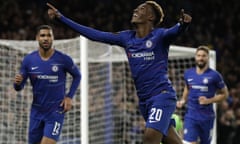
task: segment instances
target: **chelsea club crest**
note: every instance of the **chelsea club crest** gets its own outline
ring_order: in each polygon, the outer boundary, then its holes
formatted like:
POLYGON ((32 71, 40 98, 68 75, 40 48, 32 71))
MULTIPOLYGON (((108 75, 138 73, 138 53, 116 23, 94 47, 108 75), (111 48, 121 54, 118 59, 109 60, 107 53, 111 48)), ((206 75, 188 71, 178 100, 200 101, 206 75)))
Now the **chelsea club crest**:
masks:
POLYGON ((208 83, 208 79, 206 78, 204 78, 203 81, 204 84, 207 84, 208 83))
POLYGON ((53 67, 52 65, 52 70, 53 72, 57 72, 59 68, 57 67, 59 66, 54 65, 53 67))
POLYGON ((147 40, 146 42, 146 46, 147 48, 151 48, 152 46, 152 41, 151 40, 147 40))

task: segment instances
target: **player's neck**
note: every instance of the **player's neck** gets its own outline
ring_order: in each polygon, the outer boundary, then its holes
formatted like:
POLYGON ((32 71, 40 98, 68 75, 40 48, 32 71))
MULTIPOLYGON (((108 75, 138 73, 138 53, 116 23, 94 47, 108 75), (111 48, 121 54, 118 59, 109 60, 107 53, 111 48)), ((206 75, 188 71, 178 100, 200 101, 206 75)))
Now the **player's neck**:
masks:
POLYGON ((44 60, 48 60, 53 54, 54 53, 54 49, 52 48, 50 48, 50 49, 46 51, 47 50, 39 49, 39 53, 40 57, 44 60))
POLYGON ((154 27, 147 25, 138 25, 136 28, 136 37, 141 38, 143 38, 147 36, 154 28, 154 27))
POLYGON ((206 66, 202 68, 198 67, 196 69, 197 74, 201 74, 205 72, 208 68, 208 66, 206 66))

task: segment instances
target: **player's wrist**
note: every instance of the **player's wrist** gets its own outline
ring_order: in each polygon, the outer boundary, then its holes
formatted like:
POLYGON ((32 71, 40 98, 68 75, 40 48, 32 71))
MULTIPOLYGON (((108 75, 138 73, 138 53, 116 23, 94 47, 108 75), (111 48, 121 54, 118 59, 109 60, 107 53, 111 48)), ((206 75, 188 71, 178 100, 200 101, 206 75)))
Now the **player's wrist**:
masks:
POLYGON ((62 16, 62 15, 57 9, 56 13, 55 18, 61 18, 62 16))

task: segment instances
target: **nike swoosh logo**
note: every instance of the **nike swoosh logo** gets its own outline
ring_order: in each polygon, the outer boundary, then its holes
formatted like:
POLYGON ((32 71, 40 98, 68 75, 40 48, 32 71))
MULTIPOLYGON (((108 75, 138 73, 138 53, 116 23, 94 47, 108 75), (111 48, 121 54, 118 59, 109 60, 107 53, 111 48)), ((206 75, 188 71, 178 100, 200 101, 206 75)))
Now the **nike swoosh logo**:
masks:
POLYGON ((187 81, 189 82, 193 80, 194 79, 188 79, 187 81))
POLYGON ((39 68, 37 67, 32 67, 31 70, 35 70, 39 68))
POLYGON ((159 121, 153 120, 149 120, 150 123, 160 122, 159 121))

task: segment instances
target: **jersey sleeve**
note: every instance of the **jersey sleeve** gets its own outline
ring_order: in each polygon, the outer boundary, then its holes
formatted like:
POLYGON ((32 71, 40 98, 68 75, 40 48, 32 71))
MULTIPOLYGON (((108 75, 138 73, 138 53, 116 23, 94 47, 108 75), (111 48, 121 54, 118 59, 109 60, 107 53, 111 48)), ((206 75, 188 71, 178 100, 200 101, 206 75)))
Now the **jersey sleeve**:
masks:
POLYGON ((81 79, 81 75, 79 69, 76 64, 74 64, 73 60, 69 56, 65 55, 66 56, 65 59, 65 66, 66 72, 68 72, 72 77, 72 81, 69 91, 66 95, 67 96, 71 98, 73 98, 74 95, 79 85, 81 79))
POLYGON ((62 15, 59 20, 74 30, 78 32, 82 35, 86 37, 91 40, 115 45, 124 46, 123 43, 123 39, 120 33, 113 33, 100 31, 86 26, 81 25, 69 19, 62 15))
POLYGON ((183 77, 184 79, 185 84, 188 85, 187 76, 187 74, 189 70, 186 70, 184 73, 183 77))
POLYGON ((173 42, 175 40, 176 40, 177 37, 186 30, 189 24, 183 24, 177 23, 177 24, 167 29, 165 29, 163 33, 164 41, 168 43, 169 44, 173 42))
POLYGON ((217 88, 221 89, 225 87, 226 84, 225 83, 221 74, 217 72, 216 75, 216 84, 217 88))

